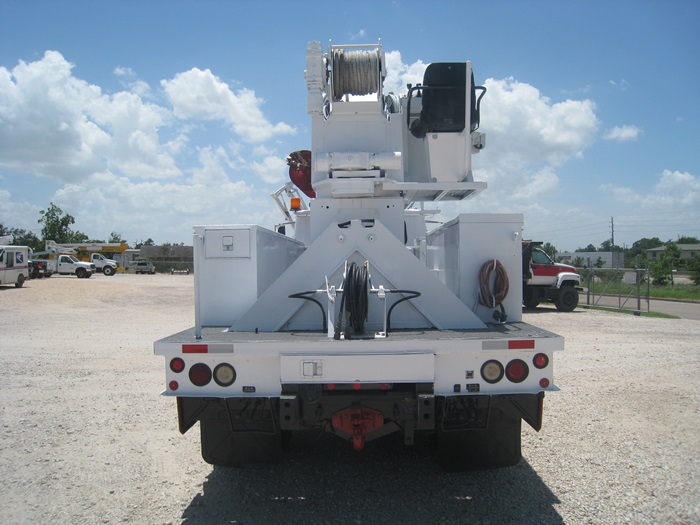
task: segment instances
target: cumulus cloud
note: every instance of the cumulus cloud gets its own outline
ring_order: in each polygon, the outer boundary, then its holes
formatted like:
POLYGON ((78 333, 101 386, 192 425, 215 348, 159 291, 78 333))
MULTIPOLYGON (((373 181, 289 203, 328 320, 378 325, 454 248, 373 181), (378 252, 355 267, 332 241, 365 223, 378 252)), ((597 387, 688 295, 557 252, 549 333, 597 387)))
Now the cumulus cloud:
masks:
POLYGON ((412 64, 404 64, 400 51, 390 51, 385 53, 385 58, 387 70, 387 75, 384 84, 384 93, 392 92, 398 95, 402 95, 406 93, 408 84, 416 85, 423 82, 423 76, 427 65, 420 60, 418 60, 412 64))
POLYGON ((508 78, 503 80, 487 79, 485 83, 488 92, 482 103, 482 120, 488 122, 488 131, 494 138, 491 142, 498 150, 499 156, 504 153, 510 158, 519 162, 540 162, 544 159, 553 165, 558 165, 573 157, 580 157, 585 149, 593 144, 598 124, 594 103, 589 100, 566 100, 562 102, 553 103, 533 86, 508 78))
MULTIPOLYGON (((27 172, 52 178, 60 183, 49 199, 27 212, 36 225, 37 209, 44 209, 51 200, 76 218, 76 228, 96 238, 117 230, 132 242, 147 236, 159 242, 188 242, 192 224, 249 223, 273 226, 279 219, 267 187, 286 181, 286 152, 278 154, 279 143, 296 132, 293 126, 267 118, 263 112, 264 101, 250 88, 229 86, 211 71, 194 68, 155 84, 161 93, 149 92, 132 69, 122 65, 113 70, 124 90, 109 94, 72 74, 73 66, 58 52, 47 52, 43 59, 30 63, 20 62, 12 71, 0 67, 0 170, 27 172), (225 124, 235 133, 221 136, 210 133, 213 124, 225 124)), ((582 156, 595 139, 598 123, 591 100, 552 101, 533 86, 509 78, 485 81, 488 92, 482 103, 482 131, 487 132, 487 148, 475 158, 475 179, 488 181, 490 190, 473 202, 486 211, 522 211, 525 205, 546 214, 538 199, 558 193, 562 164, 582 156)), ((384 91, 405 94, 407 84, 421 83, 426 64, 419 60, 407 65, 397 50, 386 53, 388 74, 384 91)), ((451 217, 449 202, 442 208, 451 217)))
POLYGON ((602 137, 606 140, 620 142, 634 141, 643 133, 642 129, 636 126, 630 125, 626 125, 624 126, 616 126, 607 131, 602 137))
POLYGON ((277 135, 292 134, 296 130, 284 123, 271 124, 264 116, 260 108, 263 102, 252 90, 243 88, 235 92, 210 71, 194 68, 186 72, 180 73, 170 80, 162 80, 161 84, 173 106, 175 116, 182 119, 219 120, 226 122, 245 142, 262 142, 277 135))
POLYGON ((665 170, 648 193, 641 192, 632 188, 608 184, 599 186, 600 191, 606 194, 611 195, 619 202, 626 204, 633 204, 651 210, 679 210, 684 209, 697 210, 700 206, 700 178, 688 172, 665 170))
POLYGON ((63 182, 75 182, 84 179, 94 172, 106 169, 119 169, 130 175, 145 177, 169 177, 180 173, 169 152, 160 143, 158 133, 170 116, 167 110, 156 105, 144 103, 137 94, 125 92, 105 96, 100 88, 72 75, 72 65, 57 51, 47 51, 41 60, 29 63, 21 62, 11 71, 0 67, 0 167, 41 175, 63 182))

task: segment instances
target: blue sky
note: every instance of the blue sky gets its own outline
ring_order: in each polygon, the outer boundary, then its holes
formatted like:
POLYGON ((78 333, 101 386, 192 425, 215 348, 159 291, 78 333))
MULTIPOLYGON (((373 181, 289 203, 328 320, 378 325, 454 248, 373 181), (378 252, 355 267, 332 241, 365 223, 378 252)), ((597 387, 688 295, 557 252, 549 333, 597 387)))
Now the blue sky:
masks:
POLYGON ((480 131, 487 133, 487 148, 474 159, 474 179, 487 181, 489 188, 474 199, 442 206, 444 220, 462 212, 524 212, 526 237, 551 242, 563 252, 610 239, 613 218, 617 245, 629 245, 642 237, 658 237, 664 241, 686 235, 700 237, 700 101, 700 2, 693 0, 641 1, 433 1, 311 2, 267 1, 5 1, 0 2, 0 224, 40 232, 39 213, 52 202, 77 219, 73 227, 93 238, 107 238, 114 230, 132 243, 151 237, 155 242, 191 243, 192 224, 253 223, 271 227, 282 220, 270 194, 287 181, 285 157, 292 151, 310 147, 310 119, 306 112, 305 51, 308 41, 339 44, 382 42, 395 91, 403 93, 407 81, 417 82, 426 63, 471 60, 478 83, 486 84, 480 131))

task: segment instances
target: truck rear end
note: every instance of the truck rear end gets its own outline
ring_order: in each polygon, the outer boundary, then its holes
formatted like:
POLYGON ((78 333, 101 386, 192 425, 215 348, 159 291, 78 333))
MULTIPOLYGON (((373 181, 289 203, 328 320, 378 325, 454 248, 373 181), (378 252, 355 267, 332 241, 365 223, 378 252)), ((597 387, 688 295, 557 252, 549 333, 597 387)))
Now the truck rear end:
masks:
POLYGON ((184 433, 199 421, 203 458, 212 464, 226 466, 279 460, 291 435, 308 430, 332 432, 359 451, 374 440, 399 431, 406 445, 412 445, 418 435, 435 436, 439 463, 448 471, 511 466, 520 460, 521 421, 541 429, 544 392, 554 390, 553 353, 563 348, 563 338, 522 322, 521 260, 523 217, 519 214, 463 214, 429 232, 425 219, 439 210, 426 210, 425 203, 466 200, 487 187, 473 180, 470 157, 485 146, 485 134, 478 132, 482 87, 474 85, 470 62, 429 64, 419 90, 411 87, 403 96, 383 92, 385 65, 382 45, 332 46, 325 53, 317 42, 307 47, 307 109, 312 119, 312 150, 290 154, 290 182, 273 195, 286 219, 275 231, 254 225, 195 226, 193 239, 195 270, 195 327, 155 342, 155 353, 166 357, 166 396, 176 397, 180 431, 184 433))

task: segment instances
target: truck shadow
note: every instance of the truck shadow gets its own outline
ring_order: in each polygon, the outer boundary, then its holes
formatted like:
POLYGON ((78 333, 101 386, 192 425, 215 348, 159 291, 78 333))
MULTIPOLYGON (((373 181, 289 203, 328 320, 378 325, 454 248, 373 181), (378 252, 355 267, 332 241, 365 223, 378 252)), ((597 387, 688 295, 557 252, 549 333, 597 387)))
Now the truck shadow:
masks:
POLYGON ((405 448, 400 438, 392 436, 367 444, 364 451, 356 453, 349 444, 326 434, 319 439, 303 437, 292 444, 292 449, 284 461, 276 465, 229 468, 214 467, 204 483, 203 492, 196 495, 182 515, 182 523, 189 525, 225 523, 255 524, 324 523, 348 523, 355 524, 388 523, 561 524, 565 523, 554 507, 559 501, 525 459, 511 468, 452 474, 444 473, 438 465, 432 448, 428 442, 405 448))

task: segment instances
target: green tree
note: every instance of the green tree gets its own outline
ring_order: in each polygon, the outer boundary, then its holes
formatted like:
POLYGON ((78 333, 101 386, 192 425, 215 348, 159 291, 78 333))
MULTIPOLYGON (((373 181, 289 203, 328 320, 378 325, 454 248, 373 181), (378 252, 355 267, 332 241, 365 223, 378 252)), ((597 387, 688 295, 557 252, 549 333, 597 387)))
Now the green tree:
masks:
POLYGON ((601 243, 599 251, 607 252, 611 252, 615 251, 618 252, 623 251, 621 247, 613 244, 611 240, 606 240, 601 243))
POLYGON ((146 241, 140 240, 136 243, 134 247, 139 250, 142 246, 154 246, 155 242, 150 238, 149 237, 146 241))
POLYGON ((589 244, 589 245, 583 248, 578 248, 574 251, 577 252, 596 252, 597 250, 595 246, 591 244, 589 244))
POLYGON ((558 250, 557 250, 555 246, 548 242, 546 242, 541 246, 542 250, 546 253, 554 260, 555 257, 558 250))
POLYGON ((640 262, 642 267, 646 266, 647 258, 646 250, 663 246, 663 242, 657 237, 651 238, 643 238, 635 241, 629 249, 625 250, 625 265, 628 267, 636 267, 637 263, 637 257, 640 256, 640 262))
POLYGON ((660 254, 659 260, 651 263, 650 266, 650 274, 653 280, 656 285, 664 286, 670 282, 673 283, 673 271, 678 268, 680 261, 680 251, 674 243, 669 243, 660 254))
POLYGON ((697 254, 693 254, 693 256, 689 259, 687 263, 687 267, 690 273, 690 277, 696 285, 700 285, 700 258, 697 254))
POLYGON ((677 240, 676 239, 675 244, 700 244, 700 240, 696 237, 686 236, 679 236, 677 240))
POLYGON ((64 214, 63 210, 51 202, 48 209, 40 211, 41 218, 38 221, 42 226, 41 232, 43 240, 52 240, 58 243, 66 243, 71 242, 72 231, 70 227, 75 221, 74 217, 69 214, 64 214))
POLYGON ((79 243, 88 242, 89 239, 87 235, 79 231, 73 231, 70 226, 75 223, 74 217, 69 214, 64 214, 63 210, 51 202, 48 209, 39 211, 41 216, 37 222, 42 224, 41 235, 42 233, 42 241, 52 240, 59 244, 64 243, 79 243))
POLYGON ((126 240, 122 238, 121 233, 118 233, 114 231, 110 233, 110 236, 107 242, 110 243, 126 243, 126 240))
POLYGON ((33 251, 43 251, 43 246, 40 239, 36 236, 33 232, 22 229, 12 229, 13 240, 13 244, 22 246, 26 246, 30 247, 33 251))

